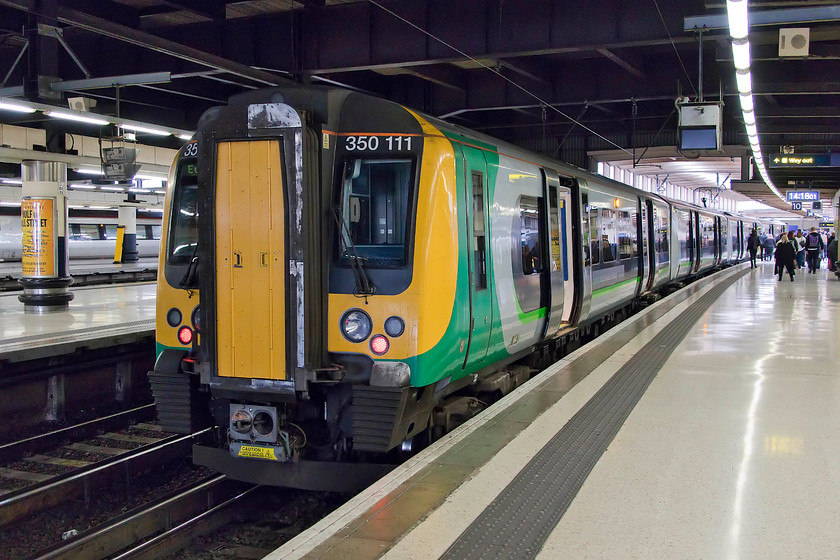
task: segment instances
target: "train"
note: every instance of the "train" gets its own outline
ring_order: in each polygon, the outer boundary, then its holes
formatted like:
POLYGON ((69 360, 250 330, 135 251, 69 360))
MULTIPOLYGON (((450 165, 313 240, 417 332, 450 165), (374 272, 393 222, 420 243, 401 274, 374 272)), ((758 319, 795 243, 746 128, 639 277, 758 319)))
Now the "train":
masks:
POLYGON ((344 89, 298 86, 246 92, 205 113, 173 164, 166 193, 157 293, 157 359, 149 377, 163 430, 182 434, 207 429, 212 436, 193 447, 193 460, 238 480, 306 489, 347 490, 365 485, 388 465, 447 432, 483 408, 489 397, 502 395, 630 313, 696 277, 744 261, 749 231, 784 227, 663 198, 435 118, 390 101, 344 89))
MULTIPOLYGON (((70 259, 114 259, 118 219, 117 210, 96 210, 70 209, 68 219, 68 251, 70 259)), ((1 206, 0 211, 0 262, 8 262, 21 261, 22 241, 20 206, 1 206)), ((139 257, 151 258, 159 256, 161 226, 160 213, 139 212, 136 219, 137 251, 139 257)))

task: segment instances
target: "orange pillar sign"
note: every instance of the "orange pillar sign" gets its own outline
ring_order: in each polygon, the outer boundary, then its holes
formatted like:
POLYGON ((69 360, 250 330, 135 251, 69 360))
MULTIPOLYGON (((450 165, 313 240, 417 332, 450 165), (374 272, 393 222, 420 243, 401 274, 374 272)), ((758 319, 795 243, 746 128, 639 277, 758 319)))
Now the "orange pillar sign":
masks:
POLYGON ((23 198, 21 202, 22 254, 22 274, 27 277, 36 278, 47 278, 56 277, 55 218, 55 200, 51 198, 23 198))

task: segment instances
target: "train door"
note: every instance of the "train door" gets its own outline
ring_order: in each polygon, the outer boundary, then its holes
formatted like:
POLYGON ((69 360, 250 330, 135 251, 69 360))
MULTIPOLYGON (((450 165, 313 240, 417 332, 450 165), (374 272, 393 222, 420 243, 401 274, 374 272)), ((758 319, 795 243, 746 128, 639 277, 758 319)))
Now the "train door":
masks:
POLYGON ((468 261, 468 272, 470 280, 470 318, 469 337, 464 365, 465 368, 482 361, 486 356, 493 320, 491 291, 488 286, 488 271, 492 269, 488 261, 490 253, 487 241, 488 226, 487 177, 487 165, 483 151, 463 146, 465 180, 466 238, 468 261))
POLYGON ((278 140, 220 142, 217 147, 215 232, 216 238, 216 290, 217 360, 219 376, 284 380, 288 378, 286 344, 286 316, 287 268, 285 254, 285 211, 282 145, 278 140))
POLYGON ((550 336, 559 329, 567 315, 564 311, 566 300, 565 295, 565 282, 570 279, 568 271, 568 257, 566 249, 566 233, 568 200, 570 196, 570 190, 560 187, 556 172, 543 170, 544 187, 546 191, 545 198, 548 202, 547 227, 547 239, 542 240, 544 244, 548 242, 549 251, 548 258, 549 267, 543 267, 543 273, 548 275, 548 313, 544 329, 543 336, 550 336))
POLYGON ((641 285, 641 292, 644 293, 651 290, 654 282, 655 272, 655 262, 654 240, 651 233, 654 231, 653 222, 653 213, 651 201, 646 199, 640 199, 641 205, 640 221, 641 229, 640 237, 641 241, 640 264, 639 266, 643 281, 641 285))
MULTIPOLYGON (((575 314, 579 309, 579 297, 576 303, 576 293, 580 291, 576 286, 576 282, 582 282, 580 274, 572 264, 574 262, 579 262, 580 255, 575 256, 577 248, 573 240, 576 239, 572 192, 570 188, 562 186, 558 189, 560 220, 564 288, 563 292, 564 298, 562 320, 567 323, 572 323, 576 316, 575 314)), ((572 184, 571 180, 566 184, 572 184)))
POLYGON ((690 271, 692 273, 696 272, 699 266, 699 248, 696 239, 697 223, 697 217, 696 212, 689 211, 687 242, 688 257, 691 264, 690 271))

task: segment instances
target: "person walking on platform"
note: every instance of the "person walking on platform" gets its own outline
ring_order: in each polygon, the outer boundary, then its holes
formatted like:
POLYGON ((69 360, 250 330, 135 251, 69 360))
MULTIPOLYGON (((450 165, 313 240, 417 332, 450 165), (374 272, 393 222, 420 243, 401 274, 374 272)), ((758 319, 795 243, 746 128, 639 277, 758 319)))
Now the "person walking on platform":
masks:
POLYGON ((775 244, 775 241, 772 235, 768 235, 762 234, 764 238, 762 241, 763 256, 763 260, 771 260, 773 256, 775 244))
POLYGON ((785 269, 788 273, 792 282, 794 279, 794 259, 795 253, 793 244, 789 240, 786 234, 783 233, 775 249, 776 272, 778 275, 778 280, 781 281, 785 269))
POLYGON ((832 233, 829 239, 826 252, 828 257, 828 262, 829 270, 835 273, 837 269, 838 253, 838 241, 834 234, 832 233))
POLYGON ((798 249, 796 256, 797 268, 803 268, 805 265, 805 238, 804 234, 801 229, 798 229, 795 238, 797 243, 798 249))
POLYGON ((809 234, 806 237, 805 248, 806 248, 809 273, 816 273, 820 265, 820 253, 826 247, 815 227, 811 227, 809 234))
POLYGON ((747 240, 747 248, 749 252, 750 256, 751 268, 757 268, 756 259, 757 252, 760 247, 760 240, 755 229, 753 229, 750 235, 747 240))

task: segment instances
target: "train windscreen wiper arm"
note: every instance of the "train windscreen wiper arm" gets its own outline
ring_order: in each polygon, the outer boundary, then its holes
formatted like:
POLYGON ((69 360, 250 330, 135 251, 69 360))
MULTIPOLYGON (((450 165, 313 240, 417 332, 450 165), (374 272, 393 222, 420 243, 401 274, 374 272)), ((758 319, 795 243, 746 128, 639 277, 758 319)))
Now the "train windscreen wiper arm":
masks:
POLYGON ((339 241, 346 232, 346 241, 352 252, 341 255, 350 258, 356 286, 356 294, 362 296, 368 296, 375 294, 375 288, 369 278, 364 268, 363 264, 364 259, 359 256, 354 243, 350 234, 349 229, 344 221, 342 213, 336 207, 332 207, 332 212, 339 229, 339 241))

